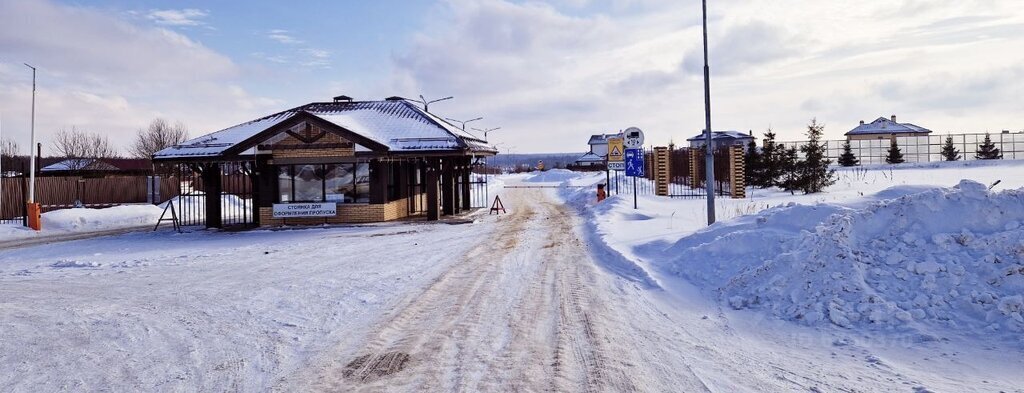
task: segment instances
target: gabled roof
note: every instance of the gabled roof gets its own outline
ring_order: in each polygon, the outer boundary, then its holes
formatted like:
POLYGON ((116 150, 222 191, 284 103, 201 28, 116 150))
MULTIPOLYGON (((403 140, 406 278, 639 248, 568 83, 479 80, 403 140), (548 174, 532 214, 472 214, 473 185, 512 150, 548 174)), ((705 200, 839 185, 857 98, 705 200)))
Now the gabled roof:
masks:
POLYGON ((63 171, 143 171, 151 169, 152 165, 150 161, 145 159, 115 158, 103 158, 99 159, 89 158, 68 158, 55 161, 47 159, 50 163, 42 167, 40 171, 48 172, 63 171))
POLYGON ((160 151, 154 155, 154 159, 211 158, 252 152, 257 143, 275 133, 301 120, 310 121, 345 134, 358 144, 370 150, 386 152, 438 151, 495 153, 496 149, 481 139, 460 129, 432 114, 405 100, 386 100, 382 101, 344 101, 325 103, 312 103, 273 114, 199 137, 160 151))
MULTIPOLYGON (((754 137, 746 133, 741 132, 737 131, 730 130, 728 131, 714 131, 712 135, 712 140, 723 140, 728 139, 732 140, 737 139, 754 139, 754 137)), ((706 139, 706 132, 702 132, 698 135, 687 139, 687 141, 701 141, 706 139)))
POLYGON ((591 136, 588 142, 589 145, 607 144, 607 139, 620 136, 620 133, 612 133, 610 134, 596 134, 591 136))
POLYGON ((883 117, 881 117, 870 123, 861 124, 845 134, 846 135, 890 134, 901 133, 913 133, 928 134, 933 131, 910 123, 900 123, 896 122, 891 119, 883 117))
POLYGON ((587 152, 576 160, 576 162, 603 162, 605 161, 604 157, 595 154, 591 152, 587 152))

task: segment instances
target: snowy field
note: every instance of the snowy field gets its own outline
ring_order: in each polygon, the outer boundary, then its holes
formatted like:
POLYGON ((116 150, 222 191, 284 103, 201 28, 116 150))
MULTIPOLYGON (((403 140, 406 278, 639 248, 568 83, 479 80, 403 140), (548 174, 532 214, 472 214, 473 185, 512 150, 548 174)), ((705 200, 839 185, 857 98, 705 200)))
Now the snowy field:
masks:
MULTIPOLYGON (((604 175, 556 171, 500 177, 492 185, 574 187, 501 190, 509 216, 476 215, 473 224, 393 223, 342 228, 316 228, 238 232, 134 233, 0 251, 0 391, 307 391, 314 390, 481 391, 507 390, 610 391, 902 391, 911 392, 1024 391, 1024 350, 1021 294, 1024 289, 1024 161, 846 169, 827 193, 806 196, 756 189, 748 200, 717 199, 720 223, 705 229, 705 201, 642 196, 635 211, 629 194, 594 203, 594 186, 604 175)), ((83 215, 61 218, 53 227, 104 228, 114 224, 83 215)))

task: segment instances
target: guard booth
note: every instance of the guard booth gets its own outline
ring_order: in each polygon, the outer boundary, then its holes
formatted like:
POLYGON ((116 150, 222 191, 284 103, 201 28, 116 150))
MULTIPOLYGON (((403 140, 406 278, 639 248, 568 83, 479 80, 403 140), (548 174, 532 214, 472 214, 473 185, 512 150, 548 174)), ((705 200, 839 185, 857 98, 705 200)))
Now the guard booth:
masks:
POLYGON ((412 216, 432 220, 476 207, 486 207, 486 185, 484 177, 474 178, 472 170, 498 151, 484 141, 423 110, 407 100, 395 97, 380 101, 356 101, 340 95, 332 102, 312 103, 273 114, 190 140, 158 152, 153 156, 154 164, 171 169, 182 185, 178 204, 183 223, 218 228, 240 221, 259 226, 365 223, 400 219, 412 216))

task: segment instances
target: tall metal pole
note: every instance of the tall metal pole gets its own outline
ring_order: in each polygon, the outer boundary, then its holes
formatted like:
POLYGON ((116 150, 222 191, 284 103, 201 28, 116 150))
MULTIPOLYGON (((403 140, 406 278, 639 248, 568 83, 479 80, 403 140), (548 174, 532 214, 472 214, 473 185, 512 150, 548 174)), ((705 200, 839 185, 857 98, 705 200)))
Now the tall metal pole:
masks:
POLYGON ((33 150, 36 144, 35 140, 34 125, 35 104, 36 86, 36 68, 26 63, 23 64, 32 69, 33 76, 32 95, 31 123, 30 134, 30 143, 29 147, 30 151, 30 173, 29 196, 29 203, 34 203, 35 179, 35 154, 33 150))
POLYGON ((714 165, 713 144, 711 120, 710 83, 710 77, 708 55, 707 10, 706 0, 702 0, 703 22, 704 75, 705 105, 705 110, 706 122, 705 126, 706 136, 705 155, 706 177, 707 209, 707 215, 708 225, 714 224, 716 218, 714 197, 714 165))

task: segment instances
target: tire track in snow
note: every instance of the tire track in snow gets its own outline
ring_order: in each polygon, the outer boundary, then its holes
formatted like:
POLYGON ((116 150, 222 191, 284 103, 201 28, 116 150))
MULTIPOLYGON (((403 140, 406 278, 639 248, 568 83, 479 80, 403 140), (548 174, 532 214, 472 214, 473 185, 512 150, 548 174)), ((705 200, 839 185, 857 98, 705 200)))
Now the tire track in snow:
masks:
POLYGON ((629 340, 615 327, 623 321, 608 321, 609 316, 618 316, 595 291, 596 273, 586 247, 577 234, 573 213, 537 190, 517 190, 506 195, 508 205, 518 207, 512 215, 499 218, 501 225, 492 240, 477 245, 425 290, 378 327, 356 348, 337 348, 310 369, 280 386, 278 390, 335 391, 343 390, 374 391, 639 391, 631 369, 642 366, 641 356, 622 343, 629 340))

